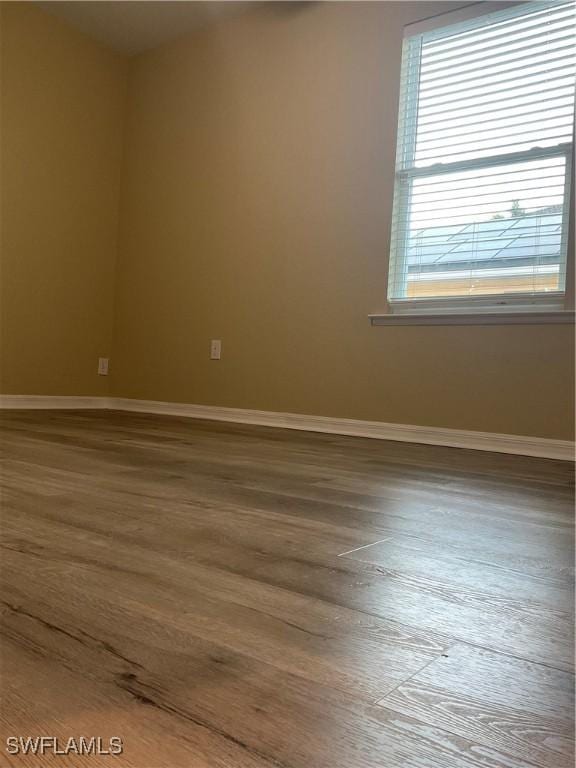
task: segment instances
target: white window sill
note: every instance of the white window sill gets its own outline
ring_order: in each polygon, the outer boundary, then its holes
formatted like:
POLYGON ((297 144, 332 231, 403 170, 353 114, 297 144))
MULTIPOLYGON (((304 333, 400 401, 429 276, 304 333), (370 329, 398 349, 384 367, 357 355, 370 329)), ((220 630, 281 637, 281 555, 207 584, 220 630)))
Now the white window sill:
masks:
POLYGON ((494 325, 517 324, 573 324, 575 320, 575 310, 559 310, 497 311, 440 313, 436 312, 421 312, 412 314, 404 313, 373 313, 368 316, 372 326, 405 325, 494 325))

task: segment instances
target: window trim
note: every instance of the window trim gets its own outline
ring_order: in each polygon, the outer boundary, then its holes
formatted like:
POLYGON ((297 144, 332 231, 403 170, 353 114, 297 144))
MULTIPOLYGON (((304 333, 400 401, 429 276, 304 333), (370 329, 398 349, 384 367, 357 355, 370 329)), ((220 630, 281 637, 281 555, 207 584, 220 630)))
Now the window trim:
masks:
POLYGON ((387 312, 368 315, 373 325, 388 324, 381 319, 389 317, 406 318, 411 315, 417 319, 445 316, 453 323, 457 317, 477 317, 479 322, 491 315, 510 322, 513 313, 519 316, 532 313, 536 322, 574 322, 574 312, 568 308, 568 278, 571 272, 574 255, 570 251, 570 235, 575 216, 570 206, 574 176, 574 140, 545 148, 538 147, 511 153, 419 167, 413 166, 417 132, 418 78, 407 77, 409 67, 419 66, 423 33, 450 26, 466 19, 481 18, 505 7, 530 5, 545 8, 553 4, 548 1, 530 4, 522 0, 516 3, 481 2, 410 25, 405 28, 401 73, 397 136, 402 142, 402 156, 397 158, 394 179, 394 209, 392 214, 391 243, 395 240, 395 227, 400 226, 405 230, 395 254, 389 251, 386 288, 387 312), (455 297, 407 298, 395 298, 388 295, 390 283, 397 285, 406 279, 407 252, 409 233, 411 179, 464 170, 484 168, 551 157, 565 157, 565 175, 561 250, 566 256, 562 290, 530 295, 517 293, 455 297), (397 214, 397 206, 407 212, 403 220, 397 214), (406 52, 406 46, 411 46, 413 50, 406 52))
POLYGON ((406 326, 475 325, 482 325, 569 324, 574 325, 576 314, 574 310, 534 310, 496 311, 492 307, 490 311, 480 312, 466 311, 453 312, 405 313, 398 314, 384 313, 373 313, 368 316, 372 326, 383 326, 398 325, 406 326))

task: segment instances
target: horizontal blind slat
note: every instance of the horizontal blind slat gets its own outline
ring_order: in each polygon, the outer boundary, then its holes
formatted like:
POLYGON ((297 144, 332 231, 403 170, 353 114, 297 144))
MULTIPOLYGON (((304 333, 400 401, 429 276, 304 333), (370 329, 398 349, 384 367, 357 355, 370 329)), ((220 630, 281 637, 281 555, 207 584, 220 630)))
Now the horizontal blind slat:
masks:
MULTIPOLYGON (((478 50, 488 50, 494 43, 494 48, 512 38, 509 31, 502 31, 493 35, 489 38, 485 36, 483 41, 479 40, 476 45, 462 42, 457 45, 453 45, 450 49, 438 50, 439 46, 435 45, 436 51, 427 52, 427 57, 430 62, 443 60, 458 57, 461 53, 474 52, 478 50)), ((562 15, 546 20, 546 33, 550 34, 559 29, 563 30, 570 27, 573 22, 573 11, 568 11, 562 15)), ((537 39, 541 31, 541 21, 534 20, 530 25, 524 25, 522 32, 515 32, 516 40, 537 39)), ((423 48, 426 52, 426 43, 423 48)))
MULTIPOLYGON (((494 117, 490 117, 483 120, 475 120, 473 127, 466 125, 453 125, 443 129, 443 134, 449 133, 459 137, 478 134, 478 126, 489 126, 495 123, 494 117), (470 128, 470 130, 463 130, 463 128, 470 128)), ((499 126, 508 127, 513 127, 518 123, 523 126, 531 124, 537 125, 541 123, 541 116, 536 116, 531 120, 527 120, 526 117, 535 115, 533 109, 526 112, 501 118, 497 121, 499 126)), ((566 118, 571 124, 573 120, 574 110, 573 105, 567 103, 553 108, 555 119, 566 118)), ((419 137, 425 136, 431 133, 437 133, 435 129, 418 131, 419 137)))
MULTIPOLYGON (((568 139, 571 133, 565 133, 558 136, 554 136, 551 140, 545 139, 539 143, 523 142, 517 142, 514 146, 507 143, 499 144, 485 148, 481 147, 476 151, 468 149, 450 152, 450 161, 455 162, 462 159, 464 155, 480 158, 485 157, 489 157, 494 154, 504 154, 508 150, 520 151, 534 149, 543 149, 549 146, 555 146, 561 143, 563 139, 568 139), (547 144, 547 141, 552 142, 547 144)), ((441 155, 426 154, 423 151, 420 165, 432 165, 434 160, 440 161, 445 157, 441 155)))
MULTIPOLYGON (((518 117, 522 115, 533 114, 533 109, 534 103, 547 105, 554 104, 556 110, 558 107, 574 112, 574 102, 569 93, 564 94, 518 106, 516 109, 526 109, 526 111, 516 113, 512 116, 518 117)), ((417 118, 405 119, 405 127, 415 126, 417 122, 426 126, 436 125, 447 122, 445 116, 432 120, 426 119, 417 121, 417 118)), ((469 125, 470 121, 474 121, 478 114, 486 114, 485 105, 479 105, 480 111, 476 111, 453 119, 465 120, 465 125, 469 125)), ((509 106, 495 108, 490 110, 491 115, 501 115, 502 112, 508 112, 512 111, 509 106)), ((492 121, 492 117, 487 119, 492 121)), ((555 92, 556 88, 551 90, 555 92)))
POLYGON ((466 45, 472 37, 480 38, 501 33, 507 34, 512 29, 525 27, 532 24, 541 25, 550 19, 557 18, 563 13, 574 14, 574 2, 568 2, 552 6, 551 3, 539 9, 532 7, 524 7, 523 13, 518 13, 518 9, 511 8, 507 13, 491 14, 490 24, 484 24, 480 16, 472 22, 455 25, 448 25, 424 35, 423 49, 435 47, 437 51, 450 46, 461 44, 466 45))
MULTIPOLYGON (((562 62, 567 66, 574 66, 572 58, 565 55, 568 51, 573 51, 573 46, 565 46, 554 53, 560 55, 549 56, 545 61, 539 61, 536 55, 525 57, 520 65, 511 66, 502 71, 493 69, 494 76, 502 74, 511 75, 516 75, 516 77, 507 77, 507 79, 514 81, 520 76, 525 77, 528 70, 532 69, 533 73, 544 74, 549 66, 558 62, 562 62), (543 70, 538 72, 539 67, 543 70)), ((458 80, 453 80, 451 84, 464 86, 470 84, 467 72, 466 75, 458 80)), ((437 96, 431 95, 421 99, 422 102, 436 98, 441 98, 447 94, 441 94, 437 96)), ((429 88, 434 83, 420 83, 430 89, 433 94, 433 88, 429 88)), ((440 79, 445 82, 445 77, 440 79)), ((478 80, 480 78, 476 77, 474 79, 478 80)))
MULTIPOLYGON (((560 118, 549 118, 548 122, 555 120, 560 124, 554 125, 549 125, 547 131, 543 133, 541 127, 542 118, 530 121, 531 127, 525 130, 515 130, 518 126, 502 126, 498 123, 493 123, 478 131, 474 138, 465 138, 460 142, 461 146, 475 145, 480 146, 489 141, 509 140, 509 144, 505 143, 504 146, 514 146, 520 143, 524 143, 524 139, 515 140, 516 138, 533 135, 545 138, 557 137, 560 141, 561 137, 570 137, 572 130, 573 115, 567 115, 560 118), (497 136, 492 135, 493 132, 498 132, 497 136)), ((421 140, 419 133, 418 144, 419 148, 423 149, 427 147, 426 152, 430 152, 435 148, 441 151, 446 146, 453 146, 454 138, 443 136, 421 140)), ((467 133, 463 136, 471 136, 471 133, 467 133)))
MULTIPOLYGON (((425 109, 431 110, 424 117, 430 116, 435 117, 451 105, 458 105, 458 112, 464 112, 468 115, 484 113, 489 105, 491 113, 493 104, 495 112, 499 104, 505 104, 501 110, 510 110, 511 106, 509 96, 502 99, 494 99, 493 95, 479 96, 472 93, 470 97, 464 97, 448 99, 429 107, 422 107, 419 111, 419 117, 425 109), (472 100, 473 104, 466 104, 472 100)), ((538 93, 521 94, 515 100, 515 104, 519 107, 528 105, 522 101, 536 97, 536 101, 529 101, 530 106, 536 106, 545 102, 549 102, 552 98, 564 100, 568 104, 573 103, 571 86, 550 87, 545 90, 546 98, 538 100, 538 93), (550 92, 556 94, 554 97, 549 97, 550 92)), ((516 86, 501 89, 500 94, 518 92, 516 86)), ((554 83, 553 78, 549 82, 554 83)))
POLYGON ((533 56, 547 56, 563 51, 569 51, 573 46, 569 43, 572 39, 571 28, 562 29, 563 34, 557 38, 551 40, 545 39, 545 45, 540 45, 540 50, 534 51, 534 44, 532 43, 512 51, 508 50, 499 52, 490 56, 488 51, 477 56, 462 56, 447 60, 444 65, 436 67, 428 66, 421 68, 421 82, 428 84, 446 79, 451 80, 454 75, 455 63, 460 73, 465 75, 477 70, 479 62, 485 62, 489 55, 491 66, 508 67, 515 67, 517 63, 532 60, 533 56))

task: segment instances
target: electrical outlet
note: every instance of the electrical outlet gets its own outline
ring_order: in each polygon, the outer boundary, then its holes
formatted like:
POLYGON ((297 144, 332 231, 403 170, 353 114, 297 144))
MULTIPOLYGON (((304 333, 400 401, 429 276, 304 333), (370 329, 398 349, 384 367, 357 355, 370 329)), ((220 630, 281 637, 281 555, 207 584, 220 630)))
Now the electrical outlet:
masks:
POLYGON ((104 376, 108 375, 109 358, 99 358, 98 363, 98 375, 104 376))
POLYGON ((221 340, 211 340, 210 351, 210 359, 215 360, 221 360, 221 340))

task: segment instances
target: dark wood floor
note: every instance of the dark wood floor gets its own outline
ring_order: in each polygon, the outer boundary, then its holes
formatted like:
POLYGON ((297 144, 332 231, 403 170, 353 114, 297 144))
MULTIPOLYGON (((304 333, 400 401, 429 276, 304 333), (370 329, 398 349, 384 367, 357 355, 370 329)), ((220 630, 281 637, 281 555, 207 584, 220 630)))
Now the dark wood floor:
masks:
POLYGON ((2 412, 1 626, 2 652, 0 766, 152 768, 566 768, 573 765, 573 509, 572 466, 560 462, 459 450, 121 413, 115 412, 2 412), (123 756, 9 756, 3 743, 7 737, 53 735, 65 744, 70 737, 122 737, 123 756))

